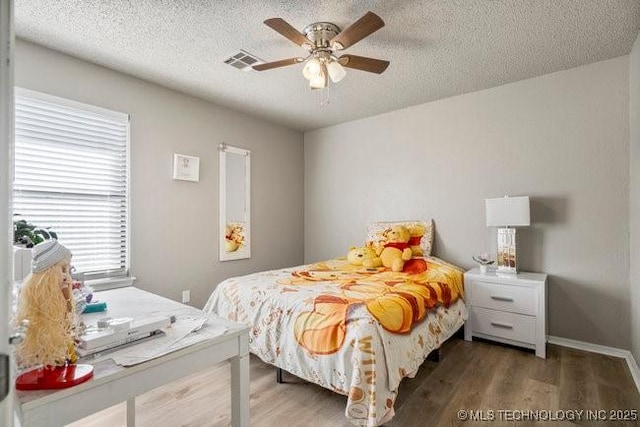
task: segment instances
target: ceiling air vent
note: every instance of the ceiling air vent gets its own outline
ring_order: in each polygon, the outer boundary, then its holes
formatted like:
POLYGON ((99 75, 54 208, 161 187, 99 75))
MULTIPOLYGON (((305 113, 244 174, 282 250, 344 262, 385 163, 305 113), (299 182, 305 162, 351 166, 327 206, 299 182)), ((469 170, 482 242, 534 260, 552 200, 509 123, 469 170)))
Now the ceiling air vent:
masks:
POLYGON ((243 71, 247 71, 252 70, 252 66, 264 62, 252 54, 251 54, 241 49, 240 52, 230 57, 223 62, 243 71))

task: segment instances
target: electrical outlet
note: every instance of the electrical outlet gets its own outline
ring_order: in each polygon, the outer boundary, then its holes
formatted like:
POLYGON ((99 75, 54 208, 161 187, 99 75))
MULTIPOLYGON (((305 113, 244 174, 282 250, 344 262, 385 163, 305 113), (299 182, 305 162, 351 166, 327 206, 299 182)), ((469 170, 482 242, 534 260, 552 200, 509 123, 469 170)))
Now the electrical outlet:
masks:
POLYGON ((189 303, 190 301, 190 290, 184 290, 182 293, 182 303, 189 303))

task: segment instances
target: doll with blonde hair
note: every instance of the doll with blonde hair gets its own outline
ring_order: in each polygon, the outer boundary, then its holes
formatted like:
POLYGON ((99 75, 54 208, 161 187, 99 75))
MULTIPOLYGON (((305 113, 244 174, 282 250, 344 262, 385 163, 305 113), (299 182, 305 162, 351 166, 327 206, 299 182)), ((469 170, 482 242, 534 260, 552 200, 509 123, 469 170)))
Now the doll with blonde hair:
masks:
POLYGON ((56 240, 46 240, 34 246, 32 250, 31 272, 20 289, 16 319, 19 324, 28 321, 24 339, 16 349, 18 366, 25 371, 16 378, 16 389, 21 390, 33 390, 65 388, 79 384, 93 377, 93 366, 76 364, 76 358, 74 336, 78 319, 73 301, 71 274, 71 252, 56 240))
POLYGON ((36 390, 65 388, 79 384, 93 377, 93 365, 76 365, 76 358, 74 336, 78 319, 73 301, 71 274, 71 252, 56 240, 46 240, 34 246, 32 250, 31 272, 20 289, 16 319, 18 323, 28 322, 23 341, 16 348, 18 366, 25 371, 16 378, 16 389, 21 390, 36 390))
MULTIPOLYGON (((56 240, 46 240, 33 247, 32 254, 31 274, 27 277, 19 292, 16 319, 18 323, 28 321, 24 339, 17 347, 17 361, 20 368, 38 367, 37 379, 45 375, 41 371, 64 370, 57 380, 62 382, 53 386, 42 387, 27 383, 26 387, 37 388, 60 388, 73 385, 66 377, 72 372, 67 372, 66 367, 76 361, 74 346, 74 333, 77 322, 72 293, 72 279, 70 273, 71 252, 56 240)), ((20 376, 16 385, 21 389, 20 376)))

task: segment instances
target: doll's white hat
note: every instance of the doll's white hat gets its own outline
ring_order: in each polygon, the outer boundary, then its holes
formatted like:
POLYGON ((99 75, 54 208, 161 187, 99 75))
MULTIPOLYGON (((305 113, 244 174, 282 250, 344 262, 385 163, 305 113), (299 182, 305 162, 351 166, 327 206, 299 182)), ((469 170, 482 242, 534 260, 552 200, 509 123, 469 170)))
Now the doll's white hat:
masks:
POLYGON ((70 251, 56 240, 54 239, 50 239, 37 244, 32 249, 32 254, 31 273, 38 273, 44 271, 59 262, 66 259, 70 260, 72 256, 70 251))

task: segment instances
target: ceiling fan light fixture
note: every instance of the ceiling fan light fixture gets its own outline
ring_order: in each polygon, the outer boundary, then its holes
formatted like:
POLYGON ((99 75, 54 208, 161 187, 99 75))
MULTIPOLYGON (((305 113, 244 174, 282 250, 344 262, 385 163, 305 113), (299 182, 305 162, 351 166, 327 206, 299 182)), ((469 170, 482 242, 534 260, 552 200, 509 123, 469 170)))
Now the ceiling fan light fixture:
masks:
POLYGON ((317 57, 313 57, 306 63, 303 69, 303 75, 306 79, 311 80, 319 76, 322 72, 322 65, 320 61, 317 57))
POLYGON ((346 75, 346 71, 339 62, 335 61, 331 61, 327 66, 328 73, 330 78, 331 78, 332 82, 337 83, 341 81, 346 75))
POLYGON ((264 21, 266 25, 297 45, 309 51, 309 55, 305 58, 297 57, 253 65, 253 69, 257 71, 264 71, 305 62, 302 72, 304 76, 309 82, 311 89, 322 89, 327 88, 329 78, 334 83, 340 82, 346 75, 346 68, 354 69, 372 73, 381 74, 389 65, 389 61, 378 59, 348 54, 337 57, 336 52, 347 49, 380 29, 385 25, 383 20, 376 14, 369 11, 359 19, 344 30, 330 22, 315 22, 308 25, 301 32, 297 30, 282 18, 271 18, 264 21))
POLYGON ((323 89, 327 87, 328 81, 327 75, 328 75, 327 71, 327 67, 323 64, 321 64, 320 69, 320 73, 309 80, 309 84, 311 89, 323 89))

